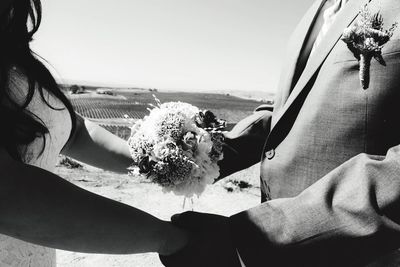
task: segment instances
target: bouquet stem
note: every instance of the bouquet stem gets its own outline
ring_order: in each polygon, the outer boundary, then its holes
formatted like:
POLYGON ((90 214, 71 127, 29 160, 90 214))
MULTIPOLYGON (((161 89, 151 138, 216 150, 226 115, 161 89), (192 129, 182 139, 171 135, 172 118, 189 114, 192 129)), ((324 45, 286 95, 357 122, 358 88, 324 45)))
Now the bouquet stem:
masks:
POLYGON ((187 206, 188 205, 188 206, 187 210, 194 211, 194 202, 193 197, 184 197, 183 199, 182 210, 186 210, 185 209, 187 206), (189 204, 187 204, 187 201, 190 201, 189 204))
POLYGON ((369 54, 361 54, 359 63, 360 69, 359 73, 361 85, 363 89, 368 89, 370 81, 370 66, 372 58, 373 57, 369 54))

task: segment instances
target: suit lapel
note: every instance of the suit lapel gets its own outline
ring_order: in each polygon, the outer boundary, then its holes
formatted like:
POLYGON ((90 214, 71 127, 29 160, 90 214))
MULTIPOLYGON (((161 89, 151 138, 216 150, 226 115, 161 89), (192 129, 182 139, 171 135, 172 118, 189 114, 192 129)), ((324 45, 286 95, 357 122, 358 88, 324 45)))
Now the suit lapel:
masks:
POLYGON ((293 78, 296 70, 296 66, 303 47, 309 32, 312 27, 321 7, 325 2, 327 0, 316 0, 304 16, 296 28, 290 39, 286 57, 280 78, 278 88, 279 96, 276 100, 274 110, 279 110, 282 106, 290 94, 292 83, 293 78))
POLYGON ((340 12, 329 30, 310 58, 303 72, 283 106, 275 115, 272 127, 275 128, 279 123, 285 113, 305 88, 307 84, 318 70, 335 45, 340 39, 345 28, 349 26, 356 18, 362 6, 370 2, 372 0, 349 0, 346 7, 340 12))

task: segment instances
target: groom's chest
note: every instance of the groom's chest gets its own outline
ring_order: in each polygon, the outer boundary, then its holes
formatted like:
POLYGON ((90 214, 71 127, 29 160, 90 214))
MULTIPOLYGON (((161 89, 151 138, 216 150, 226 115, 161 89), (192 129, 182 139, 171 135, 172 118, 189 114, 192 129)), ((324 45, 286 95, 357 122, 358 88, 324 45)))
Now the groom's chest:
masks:
MULTIPOLYGON (((368 89, 363 89, 360 83, 359 62, 349 50, 346 44, 339 40, 333 47, 315 74, 306 85, 304 89, 288 108, 283 115, 279 114, 288 97, 281 102, 277 108, 274 115, 281 115, 279 122, 275 124, 266 143, 261 170, 263 179, 270 187, 272 197, 284 197, 296 195, 317 180, 350 158, 360 153, 365 153, 382 155, 392 146, 400 143, 400 130, 397 114, 400 114, 400 43, 400 30, 398 30, 383 49, 382 54, 387 66, 380 65, 376 60, 371 60, 370 77, 371 81, 368 89)), ((400 2, 394 1, 382 1, 387 4, 379 8, 388 28, 393 22, 400 21, 400 2)), ((289 94, 286 90, 282 95, 289 94)))
MULTIPOLYGON (((314 82, 318 79, 326 78, 324 71, 331 72, 343 67, 343 62, 352 62, 357 64, 352 68, 358 68, 357 60, 353 54, 341 39, 343 33, 347 27, 354 25, 356 21, 360 19, 357 14, 363 6, 360 4, 365 2, 372 13, 379 12, 383 19, 385 28, 389 28, 393 23, 400 23, 400 1, 396 0, 353 0, 361 5, 354 5, 358 8, 353 19, 346 18, 349 24, 341 24, 337 22, 344 18, 336 15, 335 16, 336 23, 331 30, 322 35, 326 40, 332 37, 329 35, 337 35, 332 39, 336 41, 329 43, 326 50, 318 50, 317 54, 326 53, 326 55, 322 55, 323 60, 316 64, 320 66, 311 77, 309 77, 308 83, 304 84, 304 89, 315 89, 314 82)), ((299 63, 305 56, 308 45, 315 41, 312 33, 321 30, 321 26, 315 24, 321 17, 325 0, 317 0, 300 22, 289 40, 288 47, 283 59, 284 63, 277 92, 275 109, 277 114, 284 107, 291 95, 297 81, 295 72, 304 72, 299 63)), ((382 52, 384 58, 391 54, 400 51, 400 29, 397 29, 389 42, 383 46, 382 52)), ((314 59, 321 55, 314 55, 308 59, 307 68, 314 59)), ((330 73, 328 78, 335 79, 335 73, 330 73)), ((376 66, 376 60, 371 63, 376 66)), ((307 76, 302 73, 301 76, 307 76)), ((357 75, 352 78, 358 78, 357 75)), ((378 73, 371 74, 380 74, 378 69, 378 73)))

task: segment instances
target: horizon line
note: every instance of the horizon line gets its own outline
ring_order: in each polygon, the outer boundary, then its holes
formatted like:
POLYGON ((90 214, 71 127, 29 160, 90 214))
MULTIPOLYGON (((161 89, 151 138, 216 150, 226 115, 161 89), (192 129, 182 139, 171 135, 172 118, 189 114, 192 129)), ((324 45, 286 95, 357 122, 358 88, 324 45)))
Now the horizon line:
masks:
POLYGON ((253 92, 269 94, 276 94, 273 91, 256 89, 252 90, 240 89, 231 89, 227 88, 223 89, 219 88, 207 89, 201 88, 203 89, 195 88, 160 88, 149 86, 145 86, 131 85, 120 83, 112 83, 100 82, 84 80, 64 79, 56 79, 57 83, 64 85, 74 85, 85 86, 105 88, 107 87, 117 89, 153 89, 169 91, 196 91, 212 92, 216 91, 231 92, 253 92))

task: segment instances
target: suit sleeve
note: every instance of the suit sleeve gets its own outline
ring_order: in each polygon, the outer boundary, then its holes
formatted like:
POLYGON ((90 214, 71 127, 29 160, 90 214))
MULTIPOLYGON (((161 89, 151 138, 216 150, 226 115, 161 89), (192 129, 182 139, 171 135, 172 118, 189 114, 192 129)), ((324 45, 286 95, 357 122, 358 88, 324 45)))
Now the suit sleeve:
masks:
POLYGON ((230 225, 234 241, 244 262, 247 267, 262 266, 261 262, 269 263, 273 266, 360 266, 383 254, 400 247, 400 144, 390 149, 386 156, 377 156, 360 154, 338 167, 294 198, 278 199, 264 203, 259 206, 235 215, 230 218, 230 225))
POLYGON ((270 110, 264 110, 262 109, 255 112, 250 116, 236 124, 233 129, 225 134, 225 141, 223 150, 224 152, 224 159, 219 162, 221 176, 218 178, 220 179, 240 170, 247 168, 261 161, 261 154, 270 130, 270 125, 272 113, 270 110))

